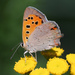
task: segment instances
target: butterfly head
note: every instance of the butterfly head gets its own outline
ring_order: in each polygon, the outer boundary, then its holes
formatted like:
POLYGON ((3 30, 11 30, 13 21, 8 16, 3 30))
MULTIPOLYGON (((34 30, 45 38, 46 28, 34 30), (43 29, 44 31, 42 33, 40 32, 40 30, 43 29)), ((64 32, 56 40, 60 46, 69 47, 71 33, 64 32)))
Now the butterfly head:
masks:
POLYGON ((25 46, 25 44, 23 42, 21 43, 20 44, 20 45, 23 49, 25 46))

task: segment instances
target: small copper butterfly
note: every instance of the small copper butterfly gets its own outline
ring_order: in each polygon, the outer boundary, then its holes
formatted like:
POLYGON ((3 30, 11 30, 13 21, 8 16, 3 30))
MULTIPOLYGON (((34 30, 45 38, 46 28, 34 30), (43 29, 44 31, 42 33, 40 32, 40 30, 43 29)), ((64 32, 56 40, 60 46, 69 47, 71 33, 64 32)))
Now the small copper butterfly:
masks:
POLYGON ((33 7, 29 6, 29 8, 28 6, 24 12, 23 20, 23 24, 22 35, 23 43, 19 44, 26 50, 24 53, 24 57, 26 53, 29 52, 31 56, 32 55, 33 57, 32 53, 35 53, 35 55, 37 51, 41 51, 50 49, 54 47, 55 46, 61 45, 60 44, 60 37, 62 37, 62 35, 60 29, 58 25, 55 21, 49 21, 45 15, 46 14, 44 14, 40 11, 37 9, 33 7))

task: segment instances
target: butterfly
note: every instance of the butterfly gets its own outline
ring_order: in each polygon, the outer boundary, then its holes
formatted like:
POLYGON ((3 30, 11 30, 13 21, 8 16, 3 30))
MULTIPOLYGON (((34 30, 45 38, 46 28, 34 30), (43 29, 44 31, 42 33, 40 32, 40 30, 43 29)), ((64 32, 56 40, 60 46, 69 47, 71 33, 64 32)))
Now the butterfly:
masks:
POLYGON ((23 43, 21 43, 21 45, 26 51, 24 53, 24 57, 26 53, 29 52, 31 56, 32 55, 33 57, 32 53, 36 53, 37 51, 41 51, 50 49, 54 47, 55 46, 61 45, 60 44, 60 39, 62 36, 60 29, 58 25, 55 21, 49 21, 45 15, 46 14, 44 14, 40 11, 34 7, 29 6, 29 8, 28 6, 24 12, 23 20, 23 24, 22 35, 23 43))
POLYGON ((30 55, 33 56, 32 53, 35 53, 35 57, 37 58, 36 52, 39 51, 48 50, 56 46, 60 45, 60 39, 62 36, 60 29, 58 25, 55 21, 52 21, 48 20, 46 16, 44 15, 46 14, 44 14, 36 8, 31 6, 30 6, 26 8, 24 12, 23 21, 22 35, 23 43, 20 44, 22 48, 23 47, 26 51, 24 53, 24 58, 25 56, 25 55, 28 51, 30 55))

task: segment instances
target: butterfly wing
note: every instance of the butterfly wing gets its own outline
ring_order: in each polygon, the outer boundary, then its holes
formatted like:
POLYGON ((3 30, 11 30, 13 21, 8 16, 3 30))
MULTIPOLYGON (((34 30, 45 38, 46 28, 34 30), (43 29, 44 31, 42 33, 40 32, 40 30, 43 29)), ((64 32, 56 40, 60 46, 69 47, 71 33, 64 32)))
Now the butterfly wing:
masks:
POLYGON ((46 14, 44 14, 40 11, 34 7, 28 6, 30 7, 27 7, 24 13, 24 19, 30 15, 31 14, 33 14, 40 17, 41 19, 42 17, 43 22, 47 22, 48 21, 45 15, 46 14))
POLYGON ((61 32, 59 27, 56 22, 52 21, 47 21, 49 22, 44 23, 41 25, 37 27, 36 28, 33 32, 29 37, 27 44, 27 49, 31 51, 32 52, 41 51, 47 49, 45 50, 50 49, 55 46, 58 46, 60 43, 61 32))
POLYGON ((43 24, 43 23, 48 21, 46 17, 42 12, 37 9, 33 7, 29 6, 30 7, 27 7, 24 13, 23 22, 23 26, 22 35, 24 46, 28 40, 29 37, 35 29, 36 27, 42 24, 43 24))

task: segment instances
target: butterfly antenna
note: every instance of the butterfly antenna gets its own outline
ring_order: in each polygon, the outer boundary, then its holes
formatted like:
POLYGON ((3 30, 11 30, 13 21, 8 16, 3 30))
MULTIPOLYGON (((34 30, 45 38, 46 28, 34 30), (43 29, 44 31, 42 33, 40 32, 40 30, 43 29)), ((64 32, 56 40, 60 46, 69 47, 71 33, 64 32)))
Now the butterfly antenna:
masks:
POLYGON ((10 59, 12 59, 14 55, 17 51, 18 49, 21 45, 20 43, 19 45, 16 49, 15 51, 12 55, 10 59))
POLYGON ((18 43, 18 44, 14 46, 11 50, 12 51, 13 51, 15 47, 19 45, 21 43, 18 43))

